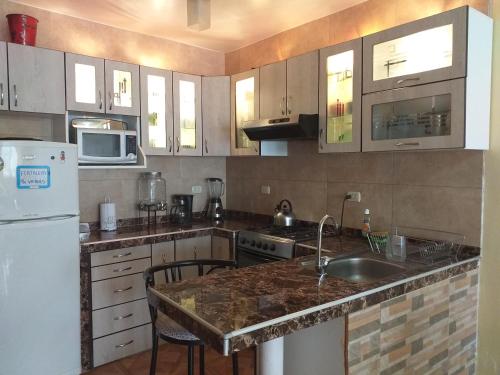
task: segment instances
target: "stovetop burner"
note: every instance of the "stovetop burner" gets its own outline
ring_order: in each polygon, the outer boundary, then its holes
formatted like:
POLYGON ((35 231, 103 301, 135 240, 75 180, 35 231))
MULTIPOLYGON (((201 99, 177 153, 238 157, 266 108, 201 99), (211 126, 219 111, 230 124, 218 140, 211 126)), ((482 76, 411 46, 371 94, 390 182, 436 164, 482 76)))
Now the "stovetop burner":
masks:
POLYGON ((237 251, 250 251, 254 253, 270 256, 283 259, 289 259, 293 257, 294 253, 295 243, 316 239, 318 226, 314 224, 310 225, 298 225, 290 227, 284 227, 270 226, 240 231, 238 236, 237 247, 237 251))
POLYGON ((304 241, 317 238, 317 225, 296 225, 298 226, 286 227, 270 226, 261 228, 253 229, 253 231, 266 235, 289 239, 296 241, 304 241))

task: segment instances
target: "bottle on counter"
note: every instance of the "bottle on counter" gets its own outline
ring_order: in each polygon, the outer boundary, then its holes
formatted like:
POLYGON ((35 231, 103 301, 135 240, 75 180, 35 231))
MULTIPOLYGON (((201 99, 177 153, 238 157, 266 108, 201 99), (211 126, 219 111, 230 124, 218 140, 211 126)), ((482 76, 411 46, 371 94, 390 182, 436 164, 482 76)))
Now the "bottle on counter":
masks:
POLYGON ((370 222, 371 220, 370 211, 369 209, 365 209, 364 212, 363 220, 362 224, 361 231, 363 237, 367 237, 369 235, 367 234, 371 232, 370 222))

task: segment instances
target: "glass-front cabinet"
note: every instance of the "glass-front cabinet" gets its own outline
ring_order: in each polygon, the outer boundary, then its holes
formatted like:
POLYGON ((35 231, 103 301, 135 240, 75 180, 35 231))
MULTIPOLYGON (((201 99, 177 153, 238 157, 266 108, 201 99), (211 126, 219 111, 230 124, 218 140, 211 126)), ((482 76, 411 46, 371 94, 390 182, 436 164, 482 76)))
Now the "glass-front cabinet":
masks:
POLYGON ((119 114, 133 116, 140 116, 140 103, 139 66, 121 62, 105 60, 105 77, 106 93, 105 97, 106 109, 106 113, 113 114, 119 114))
POLYGON ((367 93, 452 79, 464 77, 466 73, 467 29, 468 7, 462 7, 456 9, 367 36, 363 38, 363 54, 364 58, 363 77, 363 92, 367 93))
POLYGON ((174 125, 174 154, 186 156, 202 156, 202 123, 201 100, 201 77, 199 76, 173 72, 173 103, 174 125))
POLYGON ((377 151, 415 149, 457 148, 464 148, 465 129, 464 125, 465 89, 465 79, 459 79, 406 88, 402 90, 393 90, 363 95, 363 151, 377 151))
POLYGON ((362 42, 360 38, 352 41, 321 49, 320 54, 319 107, 319 152, 325 153, 330 152, 361 152, 361 62, 362 42))
POLYGON ((70 53, 66 53, 66 91, 67 109, 71 111, 78 111, 100 113, 105 113, 104 97, 105 93, 104 70, 104 60, 102 59, 70 53))
POLYGON ((259 142, 249 140, 242 128, 243 121, 258 119, 259 115, 259 69, 254 69, 249 71, 237 74, 231 76, 231 155, 259 155, 260 149, 259 142))
POLYGON ((173 146, 174 142, 173 127, 172 94, 172 71, 140 66, 140 73, 141 95, 141 131, 142 147, 146 155, 173 155, 173 146))

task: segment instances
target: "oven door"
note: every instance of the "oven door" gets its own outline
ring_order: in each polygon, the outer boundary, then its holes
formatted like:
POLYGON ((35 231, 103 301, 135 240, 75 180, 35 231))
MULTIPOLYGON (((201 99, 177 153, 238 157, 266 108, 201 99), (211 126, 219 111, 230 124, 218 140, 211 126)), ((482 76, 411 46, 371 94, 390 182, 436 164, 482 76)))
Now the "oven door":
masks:
POLYGON ((283 258, 277 257, 268 256, 268 255, 251 251, 237 247, 236 257, 237 263, 239 268, 251 266, 255 265, 283 260, 283 258))

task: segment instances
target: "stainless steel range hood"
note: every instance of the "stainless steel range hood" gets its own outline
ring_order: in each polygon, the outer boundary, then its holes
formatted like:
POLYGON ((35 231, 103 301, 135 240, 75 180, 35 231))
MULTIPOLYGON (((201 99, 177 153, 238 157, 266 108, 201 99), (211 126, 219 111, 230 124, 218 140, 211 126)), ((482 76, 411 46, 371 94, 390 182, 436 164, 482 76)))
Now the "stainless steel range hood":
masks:
POLYGON ((318 114, 300 114, 274 119, 270 119, 247 121, 242 124, 242 128, 250 140, 257 141, 271 140, 312 139, 317 139, 318 133, 318 114))

